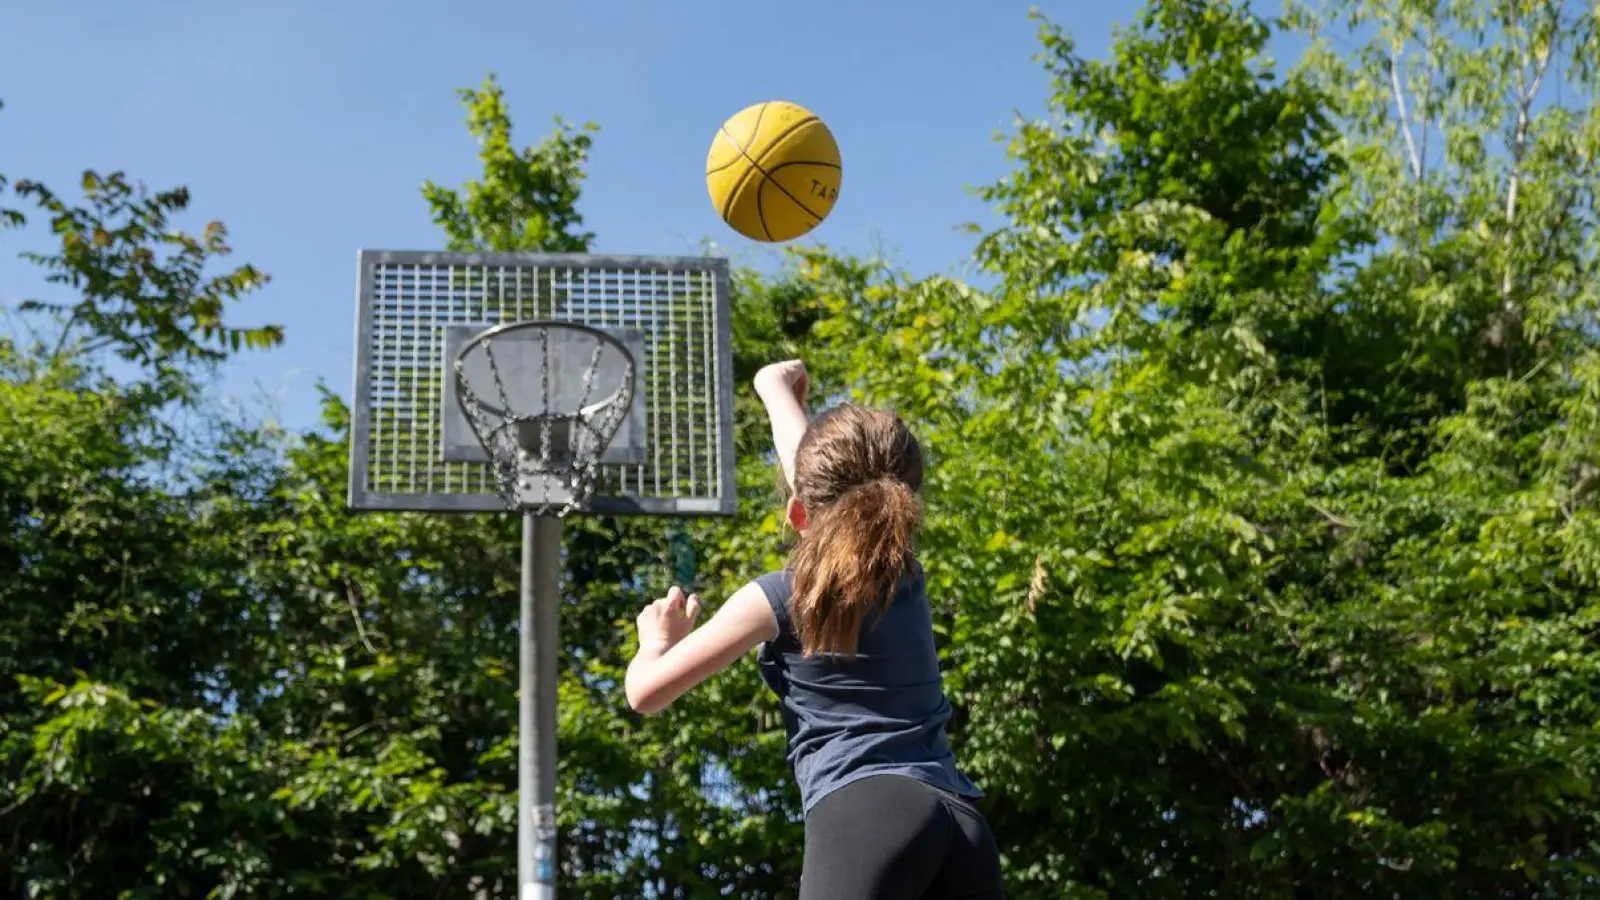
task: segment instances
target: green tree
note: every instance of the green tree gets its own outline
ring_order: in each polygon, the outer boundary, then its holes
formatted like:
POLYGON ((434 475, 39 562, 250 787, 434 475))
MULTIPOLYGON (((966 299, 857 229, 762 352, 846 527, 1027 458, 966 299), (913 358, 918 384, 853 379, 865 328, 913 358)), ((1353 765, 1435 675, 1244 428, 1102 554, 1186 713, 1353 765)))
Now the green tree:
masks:
MULTIPOLYGON (((0 760, 7 790, 0 821, 7 893, 45 896, 507 896, 514 867, 516 525, 512 516, 353 515, 344 506, 349 417, 338 399, 326 397, 326 425, 291 439, 219 419, 191 392, 199 372, 251 338, 215 329, 211 308, 261 279, 248 267, 217 283, 194 280, 220 243, 167 241, 161 217, 181 206, 178 192, 145 202, 117 189, 80 211, 43 197, 67 249, 37 260, 92 301, 66 310, 60 320, 82 339, 41 341, 36 353, 7 346, 3 446, 12 447, 0 493, 15 523, 3 551, 23 575, 6 583, 0 677, 21 692, 0 694, 0 760), (162 397, 197 403, 206 429, 176 445, 161 427, 162 397), (97 348, 112 348, 134 365, 132 382, 90 366, 97 348), (177 247, 171 271, 150 267, 169 243, 177 247)), ((633 613, 671 578, 666 522, 584 518, 568 527, 561 737, 564 890, 574 896, 700 896, 711 890, 780 897, 797 872, 796 817, 783 772, 780 731, 751 671, 731 673, 673 714, 644 721, 627 710, 616 686, 631 650, 633 613)), ((588 134, 561 128, 540 147, 512 153, 504 98, 493 81, 462 96, 483 150, 484 176, 459 193, 430 185, 423 191, 453 248, 573 250, 588 246, 575 210, 588 134)), ((771 560, 781 536, 771 516, 759 411, 741 395, 739 425, 745 512, 738 523, 704 522, 689 529, 710 597, 771 560)), ((812 317, 804 296, 741 273, 738 376, 742 381, 783 344, 805 336, 812 317)))
MULTIPOLYGON (((1102 62, 1081 57, 1066 34, 1046 24, 1043 59, 1054 80, 1050 116, 1018 126, 1014 172, 985 192, 1007 218, 977 252, 998 286, 989 291, 817 253, 810 274, 830 313, 822 324, 860 396, 910 412, 931 448, 927 569, 944 603, 960 716, 959 748, 984 784, 1018 897, 1569 897, 1595 891, 1598 655, 1594 649, 1594 513, 1584 473, 1593 469, 1593 179, 1557 174, 1556 162, 1586 159, 1581 150, 1528 151, 1497 150, 1486 132, 1508 124, 1449 116, 1451 149, 1501 159, 1503 179, 1463 164, 1458 177, 1498 203, 1446 182, 1420 208, 1448 207, 1443 234, 1394 213, 1412 199, 1386 178, 1397 148, 1350 124, 1388 77, 1358 52, 1283 73, 1264 55, 1274 25, 1232 2, 1150 2, 1102 62), (1462 210, 1510 208, 1516 192, 1517 220, 1456 219, 1462 210)), ((1528 37, 1503 27, 1440 23, 1437 35, 1487 44, 1472 59, 1509 67, 1562 32, 1570 50, 1593 46, 1583 19, 1528 37)), ((1548 113, 1552 148, 1587 142, 1589 113, 1548 113)), ((1454 73, 1437 77, 1479 104, 1493 93, 1454 73)))
MULTIPOLYGON (((363 881, 377 895, 400 897, 481 890, 505 896, 514 870, 516 614, 518 524, 514 516, 351 515, 343 506, 348 420, 343 405, 329 398, 327 426, 292 451, 282 484, 272 494, 273 549, 255 568, 294 641, 279 640, 276 667, 305 669, 277 698, 288 721, 318 712, 312 742, 338 739, 339 755, 305 754, 278 795, 296 814, 339 809, 338 847, 374 870, 363 881)), ((781 730, 751 671, 734 671, 667 716, 644 719, 628 711, 618 687, 633 645, 632 617, 672 579, 671 524, 658 519, 579 517, 567 521, 559 745, 562 890, 575 896, 699 896, 728 889, 741 896, 780 896, 798 877, 797 816, 784 771, 781 730)), ((423 193, 453 250, 563 251, 588 249, 575 206, 591 129, 560 128, 539 146, 515 151, 504 92, 491 77, 481 88, 462 92, 470 132, 480 141, 483 176, 458 190, 427 184, 423 193)), ((772 558, 781 536, 770 513, 772 479, 761 458, 766 436, 757 409, 741 390, 738 415, 742 512, 738 520, 686 526, 709 598, 719 597, 772 558)), ((744 274, 738 278, 736 376, 744 383, 772 352, 809 330, 804 296, 744 274)))
POLYGON ((264 797, 250 722, 218 715, 238 696, 262 688, 232 663, 248 650, 253 624, 246 618, 238 576, 249 564, 233 536, 244 524, 216 501, 249 492, 259 460, 248 445, 187 428, 174 409, 201 404, 198 387, 219 363, 238 350, 271 347, 282 338, 277 326, 237 326, 228 307, 265 281, 248 264, 217 275, 209 269, 229 252, 220 222, 191 237, 172 223, 190 202, 182 188, 149 195, 122 175, 87 173, 78 204, 35 181, 0 178, 0 218, 8 228, 27 227, 36 208, 60 244, 52 253, 25 253, 64 302, 21 300, 0 348, 0 504, 7 526, 0 540, 6 575, 0 589, 0 884, 7 895, 47 897, 204 895, 247 877, 274 812, 250 796, 252 783, 264 797), (126 364, 118 378, 110 373, 114 359, 126 364))
POLYGON ((18 181, 15 193, 33 202, 49 216, 49 229, 61 239, 59 251, 21 254, 47 272, 45 280, 74 294, 73 302, 57 304, 30 300, 19 305, 19 312, 53 311, 64 319, 47 362, 64 353, 89 353, 106 348, 125 360, 161 371, 193 362, 214 363, 243 348, 266 349, 281 343, 282 333, 278 326, 236 327, 223 323, 226 306, 266 283, 266 277, 249 264, 217 277, 206 274, 207 263, 230 253, 223 224, 213 220, 198 238, 171 227, 170 217, 187 209, 190 197, 184 187, 151 194, 130 184, 122 172, 105 176, 86 171, 81 182, 85 205, 74 205, 37 181, 18 181))
MULTIPOLYGON (((1084 58, 1054 25, 1040 30, 1052 90, 1048 116, 1017 124, 1011 174, 983 191, 1005 218, 977 249, 990 290, 819 250, 771 280, 740 272, 735 293, 736 379, 775 356, 802 355, 827 390, 897 407, 913 421, 930 458, 925 556, 955 703, 957 752, 982 783, 1016 897, 1573 897, 1599 894, 1600 673, 1597 538, 1596 180, 1592 9, 1508 0, 1391 6, 1336 0, 1273 23, 1224 0, 1152 0, 1101 61, 1084 58), (1312 39, 1303 64, 1284 72, 1264 52, 1289 27, 1312 39)), ((330 396, 323 426, 293 440, 220 421, 177 454, 158 412, 234 342, 213 314, 237 294, 174 272, 144 280, 65 247, 57 258, 93 305, 55 318, 82 336, 68 353, 4 346, 0 552, 19 576, 0 584, 0 690, 0 869, 8 892, 50 896, 507 896, 513 864, 516 527, 512 516, 353 515, 344 508, 348 415, 330 396), (106 340, 146 377, 114 383, 85 351, 106 340)), ((569 523, 561 698, 563 890, 577 896, 793 896, 801 838, 772 703, 747 667, 734 667, 661 717, 634 717, 617 693, 635 609, 672 576, 668 522, 584 517, 569 523)), ((457 191, 429 184, 423 192, 452 249, 583 250, 577 206, 591 128, 567 128, 517 151, 503 93, 493 80, 462 94, 484 175, 457 191)), ((782 559, 761 412, 739 391, 740 516, 687 526, 709 598, 782 559)), ((53 220, 94 243, 93 216, 127 225, 159 212, 127 197, 53 220)))
POLYGON ((537 145, 517 150, 512 140, 512 124, 503 89, 491 74, 479 88, 459 90, 458 95, 467 110, 468 132, 478 140, 482 177, 457 191, 427 181, 422 189, 434 220, 447 235, 447 250, 577 252, 587 251, 595 235, 577 230, 583 224, 577 206, 593 136, 599 128, 591 122, 577 129, 557 117, 555 132, 537 145))

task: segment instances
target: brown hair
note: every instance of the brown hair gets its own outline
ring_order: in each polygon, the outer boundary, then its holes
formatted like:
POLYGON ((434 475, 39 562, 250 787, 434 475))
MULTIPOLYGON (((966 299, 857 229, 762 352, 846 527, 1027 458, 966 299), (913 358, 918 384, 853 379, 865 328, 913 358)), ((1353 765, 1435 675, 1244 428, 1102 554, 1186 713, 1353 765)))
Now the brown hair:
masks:
POLYGON ((791 614, 804 653, 854 657, 861 627, 869 612, 884 614, 905 570, 914 560, 913 542, 922 520, 922 505, 917 493, 923 477, 922 449, 903 421, 891 412, 844 404, 822 414, 809 426, 795 454, 794 490, 809 519, 789 559, 794 585, 791 614))

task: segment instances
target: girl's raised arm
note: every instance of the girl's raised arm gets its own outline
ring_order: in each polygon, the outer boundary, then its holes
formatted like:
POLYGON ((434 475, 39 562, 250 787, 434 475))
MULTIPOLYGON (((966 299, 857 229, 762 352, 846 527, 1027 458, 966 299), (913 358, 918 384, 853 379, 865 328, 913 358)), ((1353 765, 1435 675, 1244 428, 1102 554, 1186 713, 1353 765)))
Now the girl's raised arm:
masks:
POLYGON ((797 449, 809 423, 805 405, 809 379, 803 362, 797 359, 771 364, 762 368, 754 378, 755 390, 767 409, 772 428, 775 448, 786 480, 793 491, 794 483, 794 462, 797 449))

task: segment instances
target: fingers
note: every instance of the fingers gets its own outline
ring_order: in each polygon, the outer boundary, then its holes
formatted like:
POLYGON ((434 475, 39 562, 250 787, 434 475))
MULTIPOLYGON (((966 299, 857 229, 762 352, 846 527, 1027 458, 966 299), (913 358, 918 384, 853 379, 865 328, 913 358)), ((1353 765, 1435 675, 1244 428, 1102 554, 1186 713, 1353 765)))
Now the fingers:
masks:
POLYGON ((699 598, 697 594, 686 596, 681 587, 674 585, 669 590, 666 596, 652 602, 640 615, 676 616, 682 618, 693 619, 699 612, 699 598))
POLYGON ((672 586, 666 596, 658 599, 645 606, 636 617, 636 624, 643 633, 653 633, 664 628, 671 630, 676 622, 693 622, 700 614, 701 604, 698 594, 686 595, 680 586, 672 586))

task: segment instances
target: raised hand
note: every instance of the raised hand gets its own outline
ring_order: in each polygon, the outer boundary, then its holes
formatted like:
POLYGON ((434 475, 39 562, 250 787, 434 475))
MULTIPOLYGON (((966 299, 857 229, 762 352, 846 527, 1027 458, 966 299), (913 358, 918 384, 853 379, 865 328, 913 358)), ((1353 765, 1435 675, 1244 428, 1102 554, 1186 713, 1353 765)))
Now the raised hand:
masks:
POLYGON ((809 376, 803 360, 792 359, 767 365, 757 372, 754 383, 758 393, 765 396, 768 391, 781 388, 791 394, 800 405, 804 406, 809 386, 809 376))

